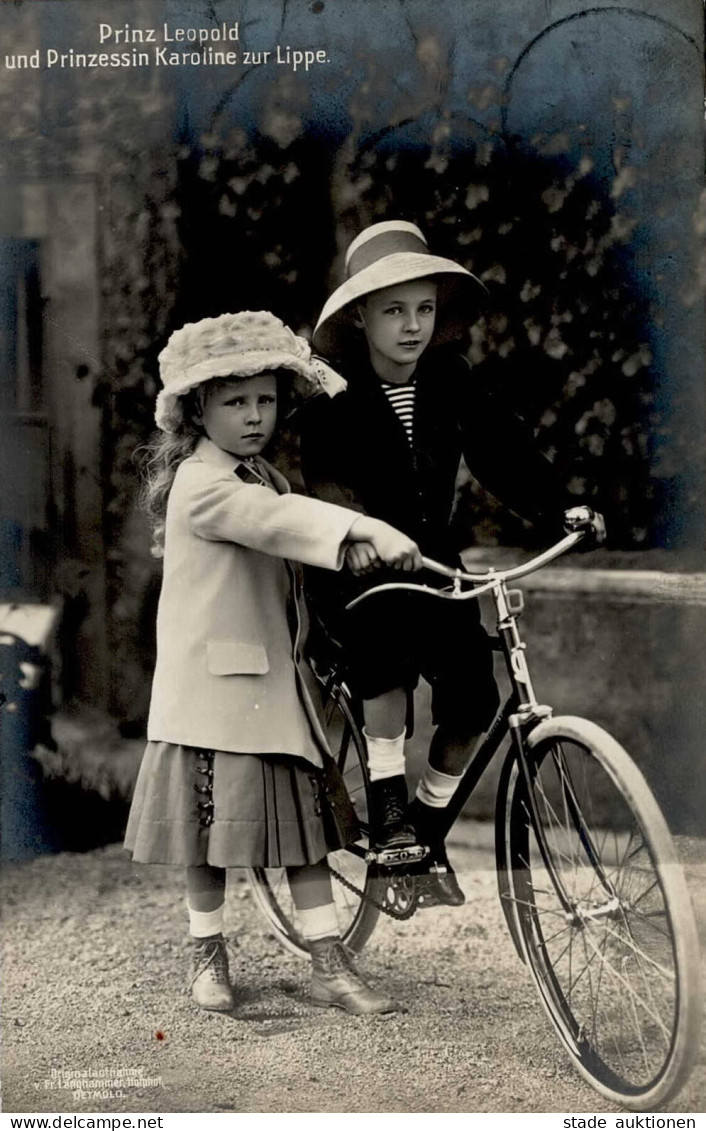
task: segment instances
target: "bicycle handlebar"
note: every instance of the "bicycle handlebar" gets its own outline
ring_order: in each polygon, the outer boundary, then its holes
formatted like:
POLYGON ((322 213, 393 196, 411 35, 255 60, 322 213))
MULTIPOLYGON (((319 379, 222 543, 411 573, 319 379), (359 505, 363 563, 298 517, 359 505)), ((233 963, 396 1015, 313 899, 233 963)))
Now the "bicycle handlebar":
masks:
POLYGON ((580 541, 584 536, 582 532, 574 532, 567 535, 552 547, 536 556, 526 563, 500 572, 491 567, 483 574, 472 574, 462 570, 446 566, 431 559, 422 557, 424 567, 439 574, 455 579, 477 583, 483 583, 489 580, 491 574, 496 579, 507 581, 515 579, 537 570, 565 553, 580 541))
POLYGON ((361 594, 346 605, 346 610, 352 609, 363 600, 370 596, 381 592, 395 590, 406 590, 446 599, 461 600, 476 599, 500 584, 520 578, 540 569, 572 548, 584 537, 584 532, 578 531, 567 535, 553 546, 522 565, 499 571, 492 567, 483 574, 473 574, 444 565, 426 557, 422 558, 424 568, 451 579, 457 583, 465 581, 473 584, 475 588, 464 591, 456 588, 452 591, 436 589, 424 584, 409 582, 391 582, 372 587, 361 594))

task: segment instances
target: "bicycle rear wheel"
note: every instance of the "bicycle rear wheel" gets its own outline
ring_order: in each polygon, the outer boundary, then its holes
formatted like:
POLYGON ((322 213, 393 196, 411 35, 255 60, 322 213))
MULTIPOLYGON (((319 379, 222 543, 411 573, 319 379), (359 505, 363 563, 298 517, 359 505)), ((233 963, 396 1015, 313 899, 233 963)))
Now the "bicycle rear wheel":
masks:
MULTIPOLYGON (((364 740, 354 716, 346 689, 337 683, 330 691, 325 704, 323 721, 330 750, 337 764, 356 812, 364 836, 356 844, 329 854, 328 862, 332 872, 332 885, 341 938, 353 951, 360 951, 374 930, 379 914, 378 908, 351 890, 341 879, 349 881, 364 896, 369 894, 374 881, 364 857, 368 844, 368 797, 369 781, 364 740)), ((252 868, 247 873, 255 900, 277 938, 285 948, 301 956, 310 954, 308 948, 298 929, 295 911, 285 869, 252 868)))
POLYGON ((602 729, 584 719, 565 717, 539 723, 526 739, 531 788, 545 844, 545 858, 530 816, 529 789, 517 762, 510 775, 504 805, 505 851, 508 867, 505 896, 511 902, 524 955, 548 1015, 580 1073, 604 1096, 632 1110, 650 1110, 665 1102, 685 1081, 697 1052, 701 1010, 699 943, 685 880, 669 830, 643 776, 622 747, 602 729))

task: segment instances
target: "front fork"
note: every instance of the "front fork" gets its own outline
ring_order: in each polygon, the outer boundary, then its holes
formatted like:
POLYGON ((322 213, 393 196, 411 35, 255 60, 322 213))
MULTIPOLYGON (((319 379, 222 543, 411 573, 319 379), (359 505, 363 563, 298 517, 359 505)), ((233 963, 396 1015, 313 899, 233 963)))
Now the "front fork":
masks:
POLYGON ((510 718, 510 730, 515 756, 525 784, 525 801, 528 811, 528 818, 538 844, 542 860, 565 913, 574 916, 573 906, 566 895, 560 878, 557 874, 552 858, 547 846, 544 828, 541 821, 535 798, 534 787, 524 740, 525 734, 539 719, 526 714, 524 718, 518 712, 510 718))
POLYGON ((526 645, 521 639, 517 624, 524 607, 523 593, 519 590, 507 590, 504 585, 499 585, 493 593, 498 616, 498 632, 512 684, 515 690, 517 709, 510 715, 508 720, 515 758, 524 781, 528 816, 538 844, 542 860, 566 915, 573 915, 573 908, 565 893, 563 885, 557 873, 549 850, 536 802, 525 744, 525 735, 540 721, 553 715, 551 707, 539 703, 536 697, 530 675, 526 657, 526 645))
MULTIPOLYGON (((516 694, 517 710, 510 715, 508 721, 516 760, 524 781, 528 814, 539 848, 542 860, 566 915, 572 919, 576 919, 576 909, 567 896, 548 848, 544 829, 537 806, 525 740, 527 735, 536 724, 552 715, 551 707, 537 703, 526 659, 526 647, 519 634, 517 620, 523 609, 523 596, 521 592, 500 586, 494 593, 498 616, 498 630, 508 669, 516 694)), ((600 856, 584 823, 579 803, 561 753, 555 756, 556 771, 560 778, 564 802, 588 859, 595 871, 607 896, 615 900, 615 891, 601 863, 600 856)))

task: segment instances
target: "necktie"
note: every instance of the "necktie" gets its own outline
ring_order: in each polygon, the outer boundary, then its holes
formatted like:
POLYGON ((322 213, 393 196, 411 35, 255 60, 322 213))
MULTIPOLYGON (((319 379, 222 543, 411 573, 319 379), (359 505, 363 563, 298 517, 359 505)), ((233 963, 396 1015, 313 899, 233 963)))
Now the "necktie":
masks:
POLYGON ((269 487, 273 486, 269 477, 264 467, 253 459, 249 459, 243 461, 235 467, 234 472, 243 481, 250 484, 255 484, 269 487))

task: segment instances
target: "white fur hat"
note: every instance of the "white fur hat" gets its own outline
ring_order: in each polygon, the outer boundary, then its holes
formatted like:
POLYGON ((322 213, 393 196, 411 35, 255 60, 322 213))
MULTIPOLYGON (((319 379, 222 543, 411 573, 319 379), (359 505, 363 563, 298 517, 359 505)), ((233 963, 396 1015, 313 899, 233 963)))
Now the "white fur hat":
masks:
POLYGON ((265 371, 287 369, 300 376, 312 390, 320 386, 316 374, 310 362, 310 346, 305 339, 296 335, 276 317, 267 311, 244 311, 190 323, 173 332, 166 346, 159 355, 160 375, 164 387, 157 397, 155 416, 157 427, 166 432, 177 432, 183 423, 182 396, 191 389, 213 378, 231 376, 250 377, 265 371))
POLYGON ((346 280, 331 295, 324 306, 314 331, 313 340, 316 347, 327 353, 335 350, 341 336, 350 326, 351 304, 377 290, 431 276, 439 276, 448 281, 454 298, 453 309, 447 304, 441 314, 435 337, 437 341, 450 337, 462 327, 470 324, 470 313, 475 310, 482 295, 487 293, 483 283, 458 263, 432 254, 420 229, 414 224, 398 219, 374 224, 364 229, 351 243, 345 257, 346 280))

